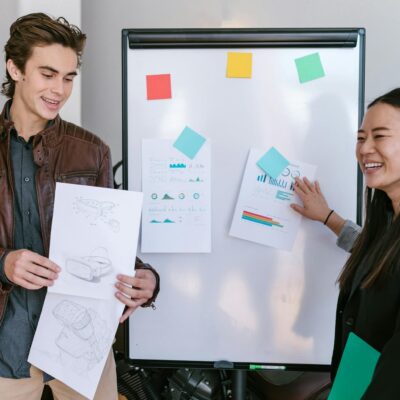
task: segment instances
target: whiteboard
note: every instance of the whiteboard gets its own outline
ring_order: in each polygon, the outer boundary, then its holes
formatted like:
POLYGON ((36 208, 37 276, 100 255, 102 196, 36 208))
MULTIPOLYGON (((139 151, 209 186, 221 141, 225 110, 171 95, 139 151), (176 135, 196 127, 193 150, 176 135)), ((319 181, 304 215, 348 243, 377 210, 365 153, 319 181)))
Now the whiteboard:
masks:
POLYGON ((141 190, 141 151, 143 139, 176 139, 184 127, 188 126, 207 137, 211 144, 212 250, 209 254, 158 253, 138 254, 142 259, 155 267, 161 276, 161 289, 154 311, 138 309, 129 320, 129 358, 158 365, 164 362, 217 362, 223 360, 235 363, 256 363, 285 365, 326 366, 330 364, 334 333, 334 320, 338 292, 335 281, 347 257, 345 252, 336 247, 334 235, 319 223, 303 220, 292 251, 288 252, 232 237, 228 234, 249 150, 252 146, 266 151, 272 146, 280 150, 287 158, 317 165, 316 175, 330 205, 343 217, 355 220, 357 215, 357 167, 354 153, 357 130, 362 111, 364 79, 363 72, 364 30, 349 30, 357 38, 351 46, 337 43, 331 38, 335 30, 316 32, 322 40, 307 41, 307 33, 316 34, 313 30, 256 31, 265 38, 272 37, 272 44, 252 40, 254 30, 208 30, 170 31, 123 30, 123 75, 124 181, 128 190, 141 190), (252 79, 226 79, 227 51, 252 52, 253 66, 252 79), (294 59, 319 52, 326 76, 300 85, 294 59), (171 73, 172 100, 148 101, 146 97, 146 75, 171 73), (285 32, 290 34, 292 43, 287 38, 279 39, 285 32))

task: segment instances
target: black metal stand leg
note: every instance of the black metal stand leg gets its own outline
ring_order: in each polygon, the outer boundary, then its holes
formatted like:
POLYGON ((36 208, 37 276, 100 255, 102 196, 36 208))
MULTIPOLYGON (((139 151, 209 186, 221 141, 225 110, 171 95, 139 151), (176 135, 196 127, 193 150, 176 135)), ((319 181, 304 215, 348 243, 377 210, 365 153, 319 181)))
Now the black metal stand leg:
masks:
POLYGON ((246 387, 247 371, 243 370, 234 370, 233 372, 232 387, 232 399, 235 400, 245 400, 246 398, 246 387))

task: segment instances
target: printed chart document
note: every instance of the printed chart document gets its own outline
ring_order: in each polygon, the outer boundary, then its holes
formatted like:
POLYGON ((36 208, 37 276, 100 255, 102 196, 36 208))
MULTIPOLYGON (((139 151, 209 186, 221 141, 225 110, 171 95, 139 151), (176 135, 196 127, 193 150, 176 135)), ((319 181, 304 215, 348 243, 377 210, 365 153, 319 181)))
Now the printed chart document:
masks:
POLYGON ((143 204, 141 248, 141 252, 168 253, 205 253, 211 251, 211 201, 210 168, 211 170, 210 146, 207 140, 192 160, 173 147, 173 141, 164 139, 147 139, 142 141, 142 188, 144 197, 143 204))
POLYGON ((301 203, 293 191, 294 177, 306 177, 313 181, 316 170, 315 166, 300 162, 291 162, 275 180, 259 168, 256 163, 264 153, 260 150, 251 148, 248 158, 229 234, 232 236, 284 250, 291 250, 293 246, 301 220, 301 216, 290 208, 290 203, 301 203))
POLYGON ((49 258, 61 267, 61 271, 54 285, 47 290, 52 293, 60 293, 85 297, 110 299, 114 297, 116 277, 118 273, 129 275, 133 274, 136 254, 143 197, 143 193, 71 184, 57 183, 50 245, 49 258))

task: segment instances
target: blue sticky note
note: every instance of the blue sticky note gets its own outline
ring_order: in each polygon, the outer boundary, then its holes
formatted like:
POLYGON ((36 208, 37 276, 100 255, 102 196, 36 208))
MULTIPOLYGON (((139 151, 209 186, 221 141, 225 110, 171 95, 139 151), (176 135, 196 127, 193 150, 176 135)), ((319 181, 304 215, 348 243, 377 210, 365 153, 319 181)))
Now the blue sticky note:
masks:
POLYGON ((328 398, 330 400, 359 399, 362 397, 370 383, 378 360, 381 354, 352 332, 351 332, 346 343, 332 389, 328 398))
POLYGON ((275 179, 279 176, 284 169, 289 165, 289 161, 277 150, 272 146, 271 149, 266 152, 262 157, 262 158, 258 160, 257 165, 271 177, 275 179))
POLYGON ((173 146, 184 154, 191 159, 195 159, 194 158, 206 140, 205 138, 193 130, 186 126, 178 138, 174 143, 173 146))

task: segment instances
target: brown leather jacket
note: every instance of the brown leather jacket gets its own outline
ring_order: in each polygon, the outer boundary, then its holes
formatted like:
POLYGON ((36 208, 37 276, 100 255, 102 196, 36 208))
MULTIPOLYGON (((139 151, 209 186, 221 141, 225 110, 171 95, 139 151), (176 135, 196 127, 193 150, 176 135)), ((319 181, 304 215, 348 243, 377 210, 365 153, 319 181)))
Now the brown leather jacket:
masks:
MULTIPOLYGON (((46 257, 48 255, 56 182, 62 182, 113 188, 112 168, 109 148, 98 137, 79 127, 63 120, 58 116, 52 125, 34 136, 33 143, 33 151, 34 161, 38 168, 36 174, 36 187, 43 242, 46 257)), ((1 198, 0 213, 0 257, 3 257, 6 250, 13 249, 14 225, 14 189, 13 176, 10 157, 10 133, 13 123, 5 119, 5 106, 0 116, 0 194, 1 198)), ((4 313, 12 286, 0 283, 0 324, 3 319, 4 313)), ((157 286, 153 297, 146 305, 151 305, 159 292, 159 275, 149 266, 137 258, 135 268, 150 268, 154 273, 157 279, 157 286)))

